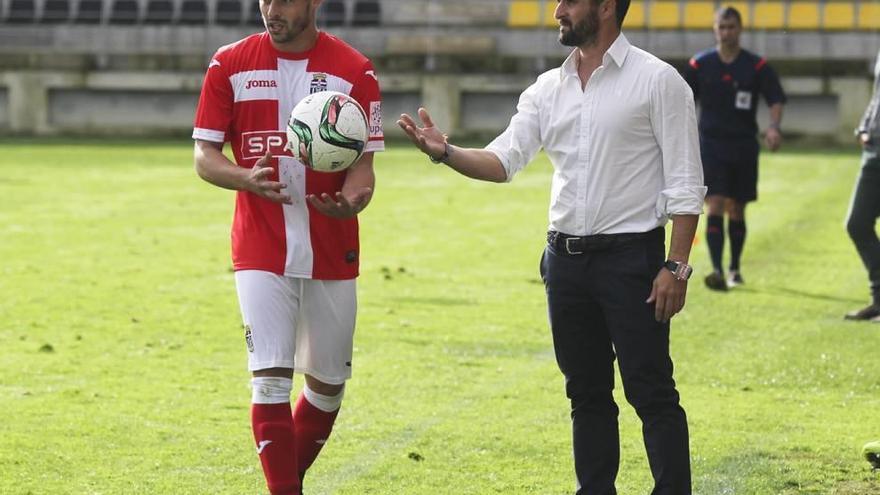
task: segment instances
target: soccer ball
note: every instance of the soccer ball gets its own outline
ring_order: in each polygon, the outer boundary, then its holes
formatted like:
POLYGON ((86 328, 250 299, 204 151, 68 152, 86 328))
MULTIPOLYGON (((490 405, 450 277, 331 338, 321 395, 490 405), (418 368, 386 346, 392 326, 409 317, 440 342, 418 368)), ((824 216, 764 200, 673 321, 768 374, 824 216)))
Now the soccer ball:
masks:
POLYGON ((286 147, 303 165, 320 172, 336 172, 344 170, 358 160, 363 153, 368 139, 368 126, 365 113, 361 106, 350 96, 334 91, 325 91, 312 94, 301 100, 291 112, 286 131, 288 142, 286 147))

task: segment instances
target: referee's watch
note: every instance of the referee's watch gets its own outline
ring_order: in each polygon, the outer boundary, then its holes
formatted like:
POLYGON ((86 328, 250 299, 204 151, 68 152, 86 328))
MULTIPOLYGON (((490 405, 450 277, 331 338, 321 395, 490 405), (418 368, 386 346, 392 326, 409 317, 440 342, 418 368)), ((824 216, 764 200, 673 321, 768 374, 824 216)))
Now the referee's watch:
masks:
POLYGON ((667 260, 663 267, 670 271, 677 280, 683 281, 687 281, 693 273, 693 268, 689 265, 687 263, 670 260, 667 260))

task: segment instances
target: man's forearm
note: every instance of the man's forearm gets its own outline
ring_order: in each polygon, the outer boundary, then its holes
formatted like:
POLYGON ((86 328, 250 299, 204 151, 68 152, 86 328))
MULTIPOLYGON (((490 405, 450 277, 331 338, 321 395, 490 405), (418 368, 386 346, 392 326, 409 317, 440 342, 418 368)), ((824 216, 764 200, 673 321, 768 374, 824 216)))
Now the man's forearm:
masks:
POLYGON ((783 103, 777 103, 769 107, 770 122, 770 126, 779 130, 781 126, 781 124, 783 113, 783 103))
POLYGON ((672 222, 673 224, 668 258, 675 261, 684 262, 688 261, 694 237, 696 232, 699 216, 697 215, 672 215, 672 222))
POLYGON ((494 182, 505 182, 507 179, 507 173, 498 157, 493 153, 484 149, 470 148, 463 148, 451 145, 447 145, 448 157, 444 159, 443 163, 462 175, 475 179, 494 182))
POLYGON ((356 195, 365 188, 372 190, 363 203, 358 206, 357 213, 366 208, 372 197, 372 193, 375 189, 375 174, 373 164, 374 155, 371 151, 363 155, 358 161, 347 170, 345 180, 343 184, 341 192, 348 197, 356 195))
POLYGON ((215 144, 202 141, 196 141, 194 156, 196 170, 199 176, 206 181, 219 187, 232 190, 240 190, 244 188, 248 171, 230 161, 215 144))

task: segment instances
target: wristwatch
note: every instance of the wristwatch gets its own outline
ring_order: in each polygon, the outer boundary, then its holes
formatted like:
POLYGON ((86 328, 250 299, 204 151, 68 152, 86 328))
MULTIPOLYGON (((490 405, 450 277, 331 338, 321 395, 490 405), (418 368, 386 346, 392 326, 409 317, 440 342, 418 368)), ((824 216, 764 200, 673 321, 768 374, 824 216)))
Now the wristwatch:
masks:
POLYGON ((665 268, 670 271, 677 280, 683 281, 687 281, 693 273, 693 268, 689 265, 685 263, 671 260, 667 260, 664 265, 665 268))
POLYGON ((444 151, 442 155, 436 158, 432 157, 433 156, 428 155, 430 161, 436 164, 444 163, 449 158, 450 152, 450 147, 447 141, 444 145, 444 151))

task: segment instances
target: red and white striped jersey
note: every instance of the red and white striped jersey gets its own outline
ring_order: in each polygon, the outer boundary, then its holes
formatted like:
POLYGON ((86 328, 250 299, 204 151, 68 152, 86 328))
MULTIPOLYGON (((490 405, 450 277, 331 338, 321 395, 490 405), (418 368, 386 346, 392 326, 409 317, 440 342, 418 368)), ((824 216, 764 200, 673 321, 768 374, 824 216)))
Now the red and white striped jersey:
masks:
POLYGON ((274 48, 268 35, 265 31, 219 49, 207 69, 195 118, 193 139, 232 144, 235 161, 241 167, 249 168, 269 150, 273 156, 274 180, 285 182, 293 201, 290 205, 274 203, 249 192, 238 191, 232 230, 232 257, 235 270, 262 270, 294 277, 334 280, 355 278, 358 274, 359 250, 357 219, 334 219, 315 211, 304 199, 307 194, 334 193, 341 190, 347 172, 325 173, 311 171, 285 150, 287 121, 294 105, 310 93, 331 90, 350 95, 362 106, 368 116, 369 140, 364 152, 384 151, 380 96, 377 76, 370 60, 336 37, 320 31, 316 44, 311 50, 301 53, 285 53, 274 48))

